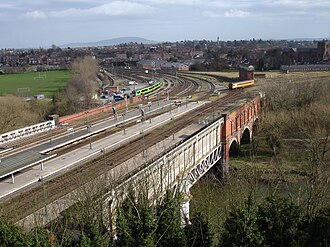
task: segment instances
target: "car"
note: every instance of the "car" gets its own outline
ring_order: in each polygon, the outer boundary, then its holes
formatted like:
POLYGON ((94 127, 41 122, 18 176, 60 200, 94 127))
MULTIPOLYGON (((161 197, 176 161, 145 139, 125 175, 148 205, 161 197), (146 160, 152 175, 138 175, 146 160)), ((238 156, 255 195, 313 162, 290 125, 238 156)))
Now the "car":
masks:
POLYGON ((176 100, 175 102, 174 100, 174 105, 179 106, 181 106, 182 102, 178 100, 176 100))

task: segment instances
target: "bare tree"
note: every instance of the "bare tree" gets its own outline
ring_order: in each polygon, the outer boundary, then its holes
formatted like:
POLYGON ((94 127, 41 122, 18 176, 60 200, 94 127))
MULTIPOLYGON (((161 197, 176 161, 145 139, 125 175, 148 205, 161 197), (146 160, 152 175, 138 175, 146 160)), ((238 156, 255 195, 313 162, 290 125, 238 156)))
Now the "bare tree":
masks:
POLYGON ((39 120, 38 116, 35 112, 31 111, 29 105, 21 100, 20 98, 13 96, 8 96, 4 97, 0 97, 0 134, 11 130, 30 125, 35 123, 39 120))
POLYGON ((91 106, 92 98, 95 93, 96 93, 97 85, 96 79, 98 67, 96 60, 91 57, 87 56, 82 58, 79 58, 73 62, 72 66, 72 70, 75 75, 69 82, 66 92, 68 97, 72 103, 75 109, 85 109, 91 106))
POLYGON ((276 164, 280 164, 277 174, 284 174, 283 171, 293 169, 300 174, 302 174, 301 179, 300 191, 298 197, 299 203, 306 207, 309 216, 311 217, 325 204, 329 201, 328 191, 330 187, 330 169, 329 165, 330 155, 330 144, 329 140, 330 126, 330 109, 329 104, 330 100, 329 87, 328 81, 319 79, 319 81, 311 80, 304 81, 300 83, 294 82, 285 82, 272 84, 266 89, 270 102, 272 111, 268 113, 262 127, 264 135, 275 156, 276 164), (282 152, 278 152, 280 148, 282 152))

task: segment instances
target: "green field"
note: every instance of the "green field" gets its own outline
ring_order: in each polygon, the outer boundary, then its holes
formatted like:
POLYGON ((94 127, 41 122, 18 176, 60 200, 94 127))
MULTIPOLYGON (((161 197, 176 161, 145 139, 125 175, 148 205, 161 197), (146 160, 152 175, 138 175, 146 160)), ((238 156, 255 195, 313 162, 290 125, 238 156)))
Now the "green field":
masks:
POLYGON ((71 75, 70 71, 49 71, 47 72, 41 72, 39 77, 39 72, 33 72, 18 74, 8 74, 0 75, 0 96, 9 95, 16 95, 25 97, 30 96, 30 97, 37 94, 43 94, 50 99, 57 90, 65 87, 71 75))

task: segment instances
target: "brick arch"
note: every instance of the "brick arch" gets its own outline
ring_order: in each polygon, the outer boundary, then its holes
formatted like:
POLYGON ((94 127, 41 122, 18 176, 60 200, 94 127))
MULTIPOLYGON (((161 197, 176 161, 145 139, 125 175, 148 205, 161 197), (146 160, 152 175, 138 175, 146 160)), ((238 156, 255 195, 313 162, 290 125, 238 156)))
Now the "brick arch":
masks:
POLYGON ((252 131, 253 131, 257 130, 254 128, 258 128, 260 123, 260 121, 259 117, 256 116, 253 122, 252 127, 252 131))
POLYGON ((252 137, 252 131, 251 131, 249 126, 245 126, 244 130, 242 132, 240 139, 240 144, 242 145, 251 143, 252 137))
POLYGON ((233 138, 230 143, 228 153, 230 158, 231 157, 237 157, 239 154, 239 143, 237 139, 235 138, 233 138))

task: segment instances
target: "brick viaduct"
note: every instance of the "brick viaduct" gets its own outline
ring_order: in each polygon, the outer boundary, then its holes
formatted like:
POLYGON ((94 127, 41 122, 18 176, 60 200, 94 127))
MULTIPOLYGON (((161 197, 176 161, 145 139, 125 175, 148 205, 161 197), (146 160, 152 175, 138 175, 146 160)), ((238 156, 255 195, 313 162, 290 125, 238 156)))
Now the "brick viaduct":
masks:
POLYGON ((258 117, 261 113, 262 104, 261 97, 257 96, 250 101, 245 102, 242 106, 239 107, 227 114, 223 114, 224 122, 222 128, 221 139, 223 146, 223 164, 222 171, 226 174, 229 170, 229 157, 238 155, 239 150, 239 146, 250 143, 252 139, 252 134, 259 121, 259 117, 258 117))

